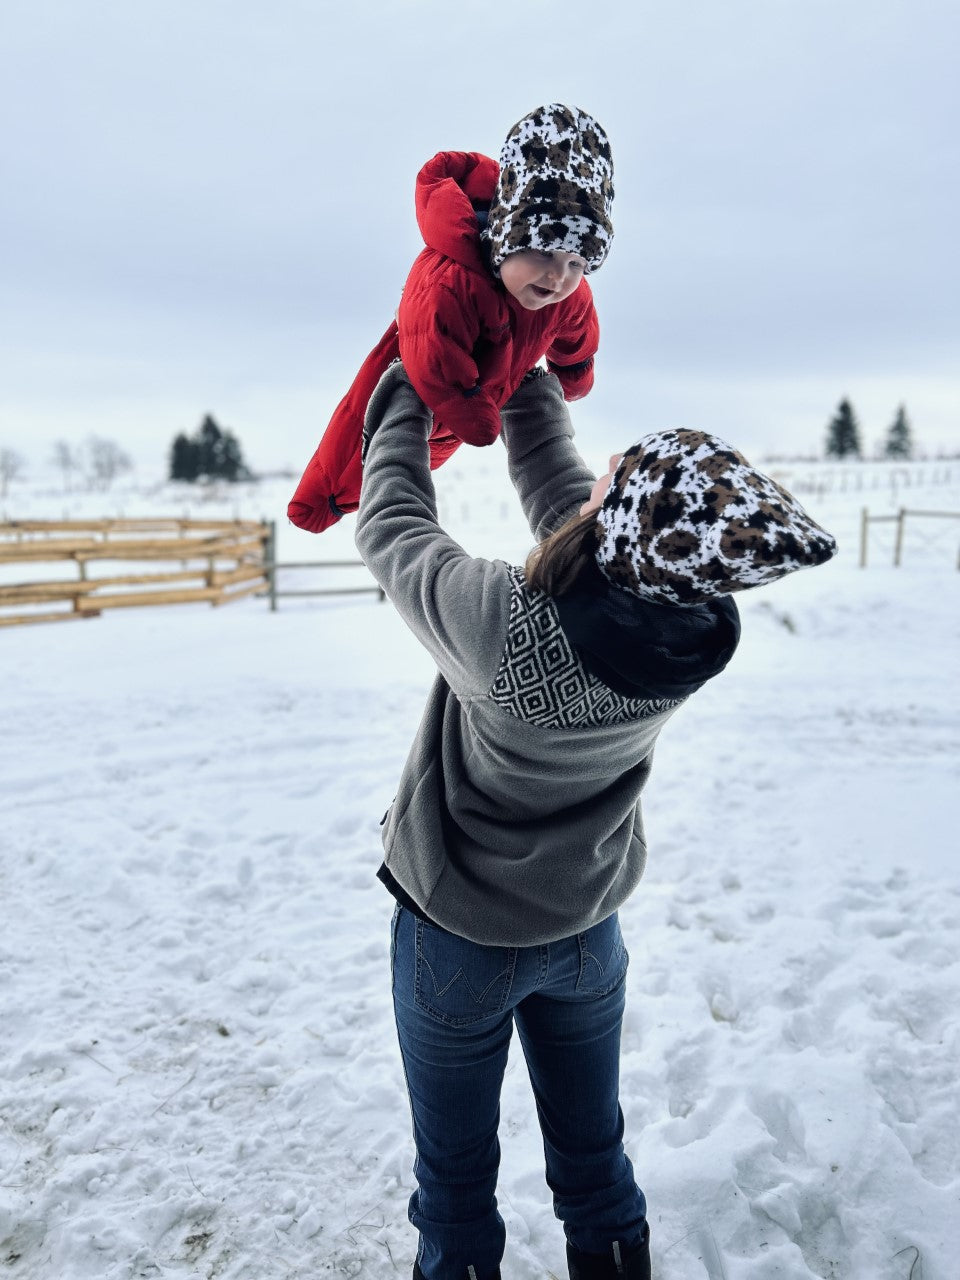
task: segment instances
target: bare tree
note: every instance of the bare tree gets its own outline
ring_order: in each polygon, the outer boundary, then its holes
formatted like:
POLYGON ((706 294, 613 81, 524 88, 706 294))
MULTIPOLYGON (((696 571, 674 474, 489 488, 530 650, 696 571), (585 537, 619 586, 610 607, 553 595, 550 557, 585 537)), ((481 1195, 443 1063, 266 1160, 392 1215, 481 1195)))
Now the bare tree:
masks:
POLYGON ((72 478, 74 474, 80 471, 82 464, 81 452, 65 440, 57 440, 54 444, 52 454, 52 462, 62 472, 65 491, 70 492, 72 485, 72 478))
POLYGON ((8 488, 9 482, 22 474, 25 466, 25 461, 22 455, 14 449, 6 447, 0 447, 0 498, 6 497, 8 488))
POLYGON ((85 442, 85 454, 90 487, 106 491, 118 476, 131 470, 133 465, 130 458, 115 441, 92 435, 85 442))

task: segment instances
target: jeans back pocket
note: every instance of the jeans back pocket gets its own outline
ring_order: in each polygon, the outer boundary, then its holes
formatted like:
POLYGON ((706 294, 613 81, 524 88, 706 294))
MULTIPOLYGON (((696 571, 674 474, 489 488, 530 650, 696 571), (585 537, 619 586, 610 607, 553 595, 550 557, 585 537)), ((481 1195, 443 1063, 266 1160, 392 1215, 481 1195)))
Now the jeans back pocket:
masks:
POLYGON ((618 916, 614 914, 579 935, 580 951, 580 972, 577 984, 577 991, 584 994, 604 995, 613 989, 625 976, 628 965, 628 955, 621 932, 618 916))
POLYGON ((418 1007, 435 1019, 453 1027, 465 1027, 502 1012, 507 1005, 513 983, 517 953, 515 948, 483 946, 418 920, 416 931, 416 955, 415 1000, 418 1007))

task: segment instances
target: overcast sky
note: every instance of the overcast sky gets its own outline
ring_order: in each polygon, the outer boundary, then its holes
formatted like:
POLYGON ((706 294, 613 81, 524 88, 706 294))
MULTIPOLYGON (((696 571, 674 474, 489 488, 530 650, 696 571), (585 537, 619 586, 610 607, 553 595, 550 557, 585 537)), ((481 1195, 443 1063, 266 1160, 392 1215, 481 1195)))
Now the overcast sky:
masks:
POLYGON ((567 101, 595 114, 610 135, 615 159, 614 247, 594 282, 603 335, 595 391, 572 410, 585 444, 614 448, 655 427, 694 426, 715 431, 755 456, 821 449, 826 423, 842 395, 852 398, 868 449, 883 436, 901 401, 927 449, 960 449, 960 74, 960 8, 954 0, 514 0, 471 5, 435 0, 0 0, 0 444, 15 447, 39 470, 57 437, 77 442, 92 431, 119 439, 145 468, 162 468, 172 436, 210 412, 237 433, 256 467, 303 466, 361 360, 388 324, 409 266, 421 246, 412 205, 417 168, 442 148, 497 152, 510 124, 543 101, 567 101))

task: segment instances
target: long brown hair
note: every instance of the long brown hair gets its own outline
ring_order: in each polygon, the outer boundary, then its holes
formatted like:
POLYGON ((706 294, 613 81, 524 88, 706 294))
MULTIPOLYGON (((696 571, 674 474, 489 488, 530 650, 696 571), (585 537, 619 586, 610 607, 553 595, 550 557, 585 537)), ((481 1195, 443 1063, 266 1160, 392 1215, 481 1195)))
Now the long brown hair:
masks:
POLYGON ((576 515, 530 551, 524 567, 524 574, 528 585, 555 597, 563 596, 574 587, 587 568, 593 561, 597 544, 596 535, 597 512, 593 510, 584 515, 576 515))

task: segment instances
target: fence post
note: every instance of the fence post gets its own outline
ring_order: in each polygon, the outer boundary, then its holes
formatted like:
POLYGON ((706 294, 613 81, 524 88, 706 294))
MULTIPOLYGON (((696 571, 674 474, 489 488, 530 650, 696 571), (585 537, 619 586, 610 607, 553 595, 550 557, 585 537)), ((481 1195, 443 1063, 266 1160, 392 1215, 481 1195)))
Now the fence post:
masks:
POLYGON ((869 516, 867 507, 863 507, 861 511, 860 555, 859 566, 861 569, 867 567, 868 544, 868 532, 869 516))
POLYGON ((901 564, 903 537, 906 513, 905 508, 900 508, 897 517, 897 526, 894 553, 894 567, 899 567, 901 564))
POLYGON ((268 533, 265 546, 268 587, 271 612, 275 612, 277 608, 276 557, 276 521, 271 519, 268 523, 268 533))
MULTIPOLYGON (((85 582, 87 579, 87 563, 82 557, 75 555, 74 558, 78 568, 78 577, 80 582, 85 582)), ((76 613, 80 612, 80 599, 81 593, 77 592, 73 597, 72 606, 72 612, 76 613)))

